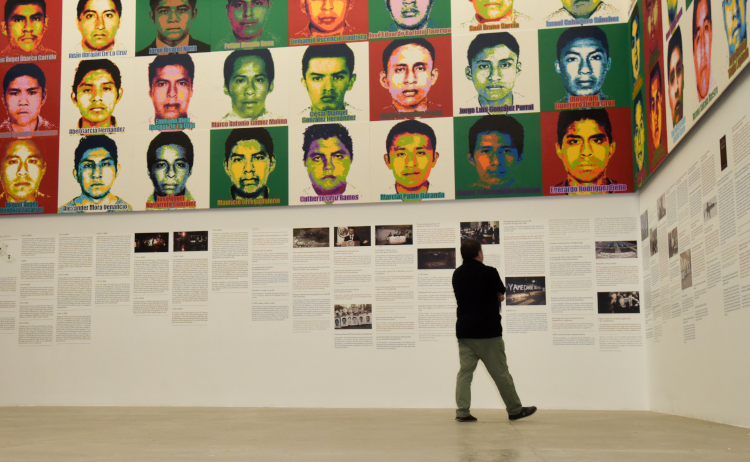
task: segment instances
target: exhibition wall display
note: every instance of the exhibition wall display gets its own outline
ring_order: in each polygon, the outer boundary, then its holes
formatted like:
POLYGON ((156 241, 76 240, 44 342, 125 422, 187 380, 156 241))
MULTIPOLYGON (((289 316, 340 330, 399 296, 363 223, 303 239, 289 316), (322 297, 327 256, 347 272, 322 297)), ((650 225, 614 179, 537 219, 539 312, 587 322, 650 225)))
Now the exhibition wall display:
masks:
POLYGON ((635 192, 747 64, 746 15, 744 1, 622 0, 569 2, 556 0, 510 0, 491 5, 467 1, 251 0, 0 0, 4 47, 0 53, 0 74, 3 84, 0 131, 2 162, 0 214, 111 212, 474 199, 479 198, 621 193, 635 192))

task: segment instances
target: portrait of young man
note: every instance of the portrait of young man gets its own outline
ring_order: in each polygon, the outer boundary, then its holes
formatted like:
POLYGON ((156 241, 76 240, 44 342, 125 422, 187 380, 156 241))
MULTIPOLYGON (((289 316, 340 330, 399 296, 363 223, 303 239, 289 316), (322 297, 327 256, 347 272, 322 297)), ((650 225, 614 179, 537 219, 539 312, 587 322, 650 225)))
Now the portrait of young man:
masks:
POLYGON ((195 68, 192 58, 188 55, 173 54, 173 55, 158 56, 148 65, 149 79, 149 95, 152 101, 155 113, 153 123, 160 119, 167 119, 190 118, 188 110, 193 93, 193 87, 195 68))
POLYGON ((642 32, 640 18, 639 9, 635 7, 630 24, 630 36, 631 62, 633 93, 638 92, 643 83, 642 70, 642 42, 641 38, 642 32))
POLYGON ((5 208, 5 203, 36 202, 50 196, 40 191, 41 183, 47 170, 47 164, 44 154, 37 143, 30 139, 19 139, 4 143, 1 148, 0 167, 0 183, 2 187, 2 194, 0 194, 0 208, 5 208))
POLYGON ((430 16, 435 0, 382 0, 392 20, 392 22, 386 31, 395 32, 401 30, 415 31, 442 27, 435 22, 430 16))
MULTIPOLYGON (((226 0, 225 9, 230 28, 220 41, 221 49, 237 49, 236 45, 231 45, 262 40, 275 42, 270 46, 282 46, 286 44, 285 40, 281 41, 280 37, 275 36, 266 26, 269 20, 274 3, 272 0, 226 0)), ((281 4, 279 8, 283 8, 287 5, 281 4)))
MULTIPOLYGON (((604 109, 583 109, 581 110, 563 111, 559 113, 557 128, 557 142, 555 146, 555 151, 567 174, 565 179, 555 186, 559 187, 609 186, 619 183, 607 176, 607 167, 616 151, 616 144, 612 132, 612 126, 608 112, 604 109)), ((590 191, 566 192, 566 194, 583 194, 610 193, 615 192, 604 188, 600 191, 590 191)))
POLYGON ((302 191, 302 196, 323 196, 344 195, 349 196, 361 194, 359 190, 347 179, 353 162, 353 142, 349 130, 343 125, 337 123, 312 125, 305 129, 303 137, 303 163, 311 184, 302 191))
POLYGON ((301 11, 306 19, 306 24, 302 29, 295 32, 290 31, 290 44, 294 45, 293 40, 308 38, 341 37, 367 33, 365 29, 361 30, 354 25, 354 9, 357 8, 356 15, 367 15, 366 5, 360 9, 356 0, 289 0, 289 8, 290 16, 295 14, 294 10, 301 11))
POLYGON ((729 52, 730 56, 737 51, 742 43, 746 41, 747 37, 747 0, 722 0, 724 24, 725 30, 727 36, 729 52))
POLYGON ((667 54, 668 72, 669 106, 671 111, 672 127, 676 126, 683 118, 684 106, 684 79, 683 48, 682 37, 679 25, 674 31, 669 41, 667 54))
POLYGON ((116 106, 121 100, 123 96, 122 81, 119 69, 113 62, 107 59, 81 60, 75 72, 71 95, 71 100, 78 109, 81 115, 77 125, 78 128, 117 127, 117 122, 113 113, 116 106))
POLYGON ((39 113, 47 100, 46 78, 44 73, 40 67, 32 63, 21 63, 13 66, 8 70, 3 78, 3 94, 2 99, 7 117, 0 125, 0 132, 24 133, 56 130, 57 127, 42 117, 39 113))
POLYGON ((646 154, 646 135, 644 109, 642 92, 637 92, 633 105, 632 123, 633 125, 633 149, 635 157, 636 167, 636 185, 640 186, 647 175, 646 154))
MULTIPOLYGON (((496 25, 501 28, 503 25, 522 24, 533 19, 533 18, 519 11, 515 7, 516 0, 499 0, 491 2, 487 2, 480 0, 463 0, 471 3, 473 16, 469 19, 461 22, 460 27, 465 30, 481 30, 483 25, 496 25)), ((472 10, 467 9, 467 12, 472 10)))
POLYGON ((606 33, 600 28, 596 26, 584 26, 566 29, 560 36, 557 42, 557 58, 554 65, 556 71, 561 77, 567 95, 558 102, 570 102, 570 96, 598 96, 601 101, 609 98, 604 93, 602 88, 612 64, 612 60, 609 51, 609 44, 606 33))
POLYGON ((612 17, 616 17, 620 14, 619 10, 611 5, 600 0, 561 0, 562 7, 545 18, 548 21, 557 21, 583 19, 591 19, 612 17))
POLYGON ((430 99, 429 94, 433 86, 437 83, 439 72, 435 65, 436 53, 435 45, 425 38, 408 38, 391 41, 385 48, 382 54, 382 63, 383 69, 380 73, 379 78, 380 85, 390 94, 391 103, 380 110, 380 114, 387 114, 389 118, 416 118, 430 115, 436 116, 438 112, 442 115, 442 105, 430 99))
POLYGON ((210 45, 193 37, 190 32, 191 26, 198 15, 197 0, 149 0, 150 8, 149 17, 154 26, 156 33, 156 37, 150 45, 137 52, 135 56, 163 55, 174 53, 211 52, 210 45), (177 48, 179 50, 163 50, 177 48), (159 48, 163 51, 158 52, 159 48))
POLYGON ((274 89, 275 67, 271 52, 267 49, 254 49, 252 50, 235 50, 225 59, 223 72, 224 78, 224 93, 231 99, 231 110, 221 119, 225 121, 240 120, 244 119, 255 120, 263 120, 279 118, 266 108, 266 98, 274 89))
POLYGON ((305 51, 302 58, 302 83, 310 99, 311 105, 303 110, 299 115, 307 117, 311 112, 341 111, 346 110, 349 115, 356 115, 360 113, 360 109, 353 106, 345 101, 346 92, 352 90, 357 78, 355 71, 355 57, 351 48, 345 44, 333 44, 329 45, 310 46, 305 51))
POLYGON ((516 119, 507 115, 489 115, 481 118, 470 127, 468 135, 469 151, 467 155, 468 162, 476 168, 477 178, 472 187, 484 189, 500 189, 519 186, 521 182, 517 175, 518 170, 523 159, 524 147, 524 128, 516 119))
POLYGON ((122 10, 122 0, 78 0, 76 11, 77 16, 77 27, 81 35, 81 41, 76 43, 73 52, 80 53, 86 53, 106 51, 126 51, 127 49, 124 44, 117 41, 116 36, 121 24, 122 10))
POLYGON ((413 194, 441 192, 440 186, 430 182, 430 175, 438 160, 439 156, 436 143, 437 139, 433 128, 423 122, 415 120, 406 120, 398 123, 391 128, 386 139, 386 153, 383 157, 387 168, 392 171, 394 181, 387 190, 386 194, 413 194))
POLYGON ((647 90, 649 97, 649 130, 651 143, 650 144, 652 155, 652 167, 663 158, 665 152, 665 148, 663 140, 664 128, 663 112, 664 102, 661 66, 658 62, 651 71, 647 90))
POLYGON ((513 106, 519 104, 524 104, 524 96, 514 90, 516 81, 522 75, 522 64, 520 58, 520 45, 514 36, 507 32, 479 34, 473 39, 468 47, 467 54, 468 65, 465 70, 466 78, 472 82, 478 94, 463 104, 473 107, 501 107, 506 105, 513 106))
POLYGON ((27 56, 49 54, 56 54, 57 52, 43 45, 42 40, 48 28, 49 20, 47 13, 47 6, 45 0, 6 0, 4 7, 4 16, 0 25, 3 35, 8 39, 8 45, 0 51, 0 57, 8 57, 27 56))
POLYGON ((150 143, 147 152, 148 175, 153 185, 153 191, 148 197, 146 204, 147 210, 164 209, 195 209, 195 200, 187 188, 187 183, 192 173, 194 162, 194 150, 193 145, 188 135, 181 131, 159 133, 150 143))
POLYGON ((655 55, 656 48, 661 42, 661 8, 660 6, 661 0, 644 0, 644 10, 646 17, 646 26, 648 49, 647 56, 655 55))
POLYGON ((711 70, 712 42, 712 23, 711 0, 695 0, 692 18, 693 34, 692 32, 694 66, 696 74, 696 81, 698 97, 699 102, 702 102, 708 95, 712 88, 716 86, 712 77, 711 70))
POLYGON ((108 211, 112 212, 127 211, 132 211, 132 207, 126 202, 112 193, 111 190, 117 177, 120 167, 118 161, 118 149, 116 143, 106 135, 82 136, 75 150, 73 176, 80 187, 81 194, 58 208, 58 213, 81 213, 89 211, 108 211))
POLYGON ((267 199, 271 196, 268 184, 269 178, 276 168, 276 158, 274 152, 274 140, 267 129, 258 127, 259 128, 244 128, 232 130, 226 140, 225 147, 224 169, 231 182, 231 199, 267 199))

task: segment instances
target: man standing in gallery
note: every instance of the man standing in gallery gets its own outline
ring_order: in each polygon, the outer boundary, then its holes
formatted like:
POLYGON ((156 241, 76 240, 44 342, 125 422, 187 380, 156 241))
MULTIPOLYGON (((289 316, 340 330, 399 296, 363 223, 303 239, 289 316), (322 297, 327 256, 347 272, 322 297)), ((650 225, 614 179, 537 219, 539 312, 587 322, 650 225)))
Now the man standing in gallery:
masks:
POLYGON ((456 399, 457 405, 456 420, 460 422, 472 422, 478 420, 470 414, 472 377, 478 362, 481 359, 498 388, 511 421, 530 416, 536 412, 537 407, 523 407, 515 389, 514 383, 507 364, 501 326, 500 304, 504 299, 505 288, 496 269, 483 264, 483 254, 481 245, 477 240, 469 239, 461 244, 462 265, 453 273, 452 283, 457 302, 457 313, 456 334, 458 339, 460 366, 456 384, 456 399))

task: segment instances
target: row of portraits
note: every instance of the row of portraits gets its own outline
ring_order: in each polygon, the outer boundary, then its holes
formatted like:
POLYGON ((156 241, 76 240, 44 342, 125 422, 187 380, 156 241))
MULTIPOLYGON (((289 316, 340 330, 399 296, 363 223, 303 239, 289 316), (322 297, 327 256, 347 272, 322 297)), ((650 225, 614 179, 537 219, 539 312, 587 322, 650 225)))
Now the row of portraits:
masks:
POLYGON ((633 192, 629 108, 597 109, 511 115, 493 115, 417 120, 312 124, 305 127, 256 127, 216 130, 168 131, 132 140, 106 135, 61 138, 59 150, 50 137, 11 139, 2 143, 2 190, 0 213, 52 213, 209 208, 236 206, 313 205, 403 201, 469 199, 474 198, 633 192))
POLYGON ((63 57, 140 56, 173 53, 194 53, 240 49, 279 47, 373 40, 405 36, 460 35, 508 29, 537 29, 585 24, 604 24, 624 21, 628 0, 500 0, 493 2, 470 0, 437 1, 431 0, 75 0, 2 0, 2 29, 9 43, 0 57, 36 56, 61 53, 63 57))
POLYGON ((185 54, 138 58, 105 58, 63 61, 61 73, 54 62, 29 62, 0 65, 0 78, 3 82, 0 135, 14 136, 41 131, 51 134, 83 135, 157 131, 165 129, 206 129, 245 126, 268 126, 350 121, 369 121, 534 112, 593 107, 630 107, 631 97, 627 83, 628 54, 625 24, 536 31, 492 32, 474 36, 410 38, 373 42, 270 49, 240 50, 195 55, 185 54))

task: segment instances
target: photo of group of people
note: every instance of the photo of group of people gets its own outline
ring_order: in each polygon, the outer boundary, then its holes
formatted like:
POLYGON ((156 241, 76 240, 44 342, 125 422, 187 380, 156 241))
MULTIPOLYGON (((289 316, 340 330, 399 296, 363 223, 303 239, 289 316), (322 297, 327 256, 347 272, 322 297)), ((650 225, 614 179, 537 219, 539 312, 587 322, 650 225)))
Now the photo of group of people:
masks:
POLYGON ((461 242, 470 239, 476 240, 484 245, 495 245, 500 243, 500 234, 499 221, 486 221, 482 222, 460 222, 461 242))
POLYGON ((334 306, 334 323, 335 329, 372 329, 373 321, 372 304, 363 304, 337 305, 334 306))
POLYGON ((640 307, 639 292, 634 291, 630 292, 597 292, 598 314, 627 314, 640 313, 640 307))
POLYGON ((747 63, 747 20, 744 0, 694 0, 687 3, 657 0, 505 0, 493 3, 423 0, 291 0, 281 3, 268 0, 0 0, 0 77, 3 87, 0 109, 0 214, 178 210, 234 207, 313 205, 617 193, 635 192, 747 63))

